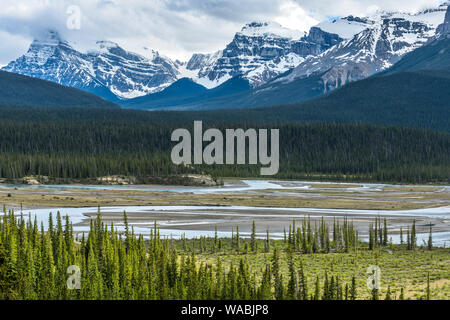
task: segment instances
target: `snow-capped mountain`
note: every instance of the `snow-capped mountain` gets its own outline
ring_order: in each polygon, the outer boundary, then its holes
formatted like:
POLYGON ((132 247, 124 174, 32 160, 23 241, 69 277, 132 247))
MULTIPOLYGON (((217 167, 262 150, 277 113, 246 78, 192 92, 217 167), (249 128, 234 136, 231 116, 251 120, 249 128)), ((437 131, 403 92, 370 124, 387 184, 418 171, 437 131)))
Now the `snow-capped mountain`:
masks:
POLYGON ((225 49, 212 54, 194 54, 186 66, 186 70, 193 76, 195 81, 209 88, 216 87, 231 78, 238 76, 248 79, 252 86, 258 86, 265 83, 276 76, 289 70, 301 63, 307 56, 319 54, 343 40, 337 35, 325 32, 318 28, 312 28, 308 35, 301 32, 288 29, 274 22, 253 22, 244 26, 240 32, 236 33, 232 42, 227 45, 225 49))
POLYGON ((316 74, 322 74, 321 79, 324 93, 335 89, 349 82, 363 79, 388 68, 400 60, 403 55, 416 49, 423 45, 436 34, 436 29, 444 19, 447 5, 443 5, 436 9, 430 9, 413 15, 409 14, 382 12, 367 18, 359 18, 349 17, 330 23, 318 25, 327 30, 331 30, 333 25, 337 25, 335 31, 342 36, 351 36, 351 37, 317 56, 308 58, 296 67, 286 76, 274 81, 283 83, 290 82, 296 79, 316 74))
MULTIPOLYGON (((314 75, 319 75, 323 93, 336 88, 348 82, 362 79, 388 68, 398 61, 406 54, 425 44, 432 36, 448 33, 449 23, 443 23, 448 5, 448 2, 437 8, 425 10, 416 14, 381 12, 368 17, 358 17, 350 16, 331 21, 323 22, 312 28, 308 33, 287 29, 275 22, 255 22, 245 25, 224 49, 210 54, 194 54, 188 62, 173 61, 161 55, 157 51, 149 50, 144 55, 131 52, 112 42, 100 41, 88 50, 77 49, 77 46, 62 39, 57 32, 51 31, 42 39, 34 40, 26 54, 8 64, 3 70, 48 80, 94 93, 110 100, 134 98, 160 92, 178 80, 184 78, 191 78, 197 83, 208 88, 214 88, 235 77, 239 77, 249 82, 255 90, 254 94, 258 94, 258 88, 272 83, 273 79, 287 72, 289 73, 274 80, 273 85, 277 86, 314 75)), ((317 87, 317 81, 308 83, 317 87)))
POLYGON ((440 25, 438 27, 436 31, 436 38, 439 38, 450 37, 450 5, 449 5, 446 13, 444 22, 440 25))
POLYGON ((61 39, 57 32, 49 31, 45 38, 33 41, 27 53, 6 66, 3 70, 52 81, 64 85, 95 93, 107 99, 112 99, 116 96, 120 98, 131 98, 159 91, 176 81, 178 74, 177 66, 170 59, 163 57, 153 50, 146 57, 125 50, 115 43, 104 41, 97 42, 95 47, 85 53, 78 51, 68 42, 61 39))
POLYGON ((376 22, 368 18, 362 18, 351 16, 342 18, 331 21, 326 21, 319 23, 316 27, 326 32, 335 34, 339 35, 342 39, 351 39, 355 35, 363 31, 368 28, 372 27, 376 22))

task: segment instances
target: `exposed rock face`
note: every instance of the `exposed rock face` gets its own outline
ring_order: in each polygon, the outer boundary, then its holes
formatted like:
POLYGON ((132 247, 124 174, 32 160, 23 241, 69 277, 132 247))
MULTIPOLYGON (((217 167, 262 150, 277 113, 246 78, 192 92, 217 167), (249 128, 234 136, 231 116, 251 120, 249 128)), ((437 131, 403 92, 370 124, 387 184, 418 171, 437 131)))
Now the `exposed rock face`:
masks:
POLYGON ((107 185, 131 185, 135 184, 135 178, 131 177, 119 176, 106 176, 104 177, 100 177, 96 179, 96 180, 98 184, 107 185))
POLYGON ((225 49, 211 54, 194 54, 186 64, 161 56, 158 52, 150 50, 146 56, 127 51, 115 43, 107 41, 99 41, 93 49, 87 52, 82 52, 63 39, 54 31, 49 31, 45 38, 34 40, 26 54, 11 62, 4 70, 55 82, 64 85, 88 91, 110 100, 133 98, 161 91, 180 78, 189 77, 209 88, 215 87, 235 76, 242 76, 250 81, 252 85, 257 86, 265 83, 274 77, 300 64, 307 56, 319 54, 343 40, 339 36, 325 32, 318 28, 312 28, 308 35, 284 28, 275 23, 254 23, 246 24, 225 49))
POLYGON ((48 183, 49 179, 47 176, 25 176, 27 177, 23 177, 21 183, 28 185, 39 185, 43 184, 48 183))
POLYGON ((423 45, 436 34, 436 15, 444 16, 444 12, 441 8, 434 11, 423 12, 417 15, 411 15, 391 13, 383 13, 366 20, 354 18, 350 19, 364 24, 369 27, 349 39, 340 43, 318 56, 308 58, 294 69, 286 76, 276 80, 276 82, 288 82, 314 74, 320 74, 324 93, 335 89, 349 82, 363 79, 388 68, 400 60, 403 55, 416 49, 423 45))
POLYGON ((450 35, 450 5, 447 9, 447 10, 445 18, 444 23, 438 26, 436 33, 437 37, 449 37, 450 35))
POLYGON ((160 56, 157 52, 153 51, 146 57, 124 50, 115 43, 103 41, 97 42, 97 48, 87 53, 83 53, 76 50, 66 41, 62 40, 56 32, 50 30, 44 39, 34 41, 26 54, 6 66, 4 70, 55 82, 64 85, 77 88, 97 94, 107 99, 122 98, 130 98, 162 90, 177 79, 178 72, 176 66, 171 60, 160 56))
POLYGON ((242 30, 236 34, 232 42, 223 50, 210 55, 195 54, 187 64, 187 69, 196 71, 201 83, 213 87, 233 77, 238 76, 248 79, 253 86, 258 86, 265 83, 274 77, 289 70, 303 61, 305 57, 318 54, 328 49, 343 40, 339 36, 325 32, 318 28, 312 28, 308 35, 281 27, 281 25, 271 22, 255 22, 245 25, 242 30))
POLYGON ((389 12, 381 12, 369 17, 358 17, 350 16, 332 21, 326 21, 314 27, 307 33, 287 29, 276 23, 270 22, 255 22, 245 25, 242 29, 224 49, 211 54, 194 54, 188 62, 182 63, 162 56, 156 51, 148 50, 145 56, 127 51, 114 43, 106 41, 97 42, 96 47, 88 52, 82 52, 69 43, 60 38, 57 32, 51 31, 42 39, 34 41, 26 54, 6 66, 4 70, 56 82, 60 84, 88 91, 110 100, 133 98, 161 91, 179 79, 187 77, 208 88, 213 88, 234 77, 239 76, 249 81, 252 87, 259 87, 288 71, 292 70, 289 74, 274 81, 291 81, 299 77, 307 77, 312 74, 321 74, 323 89, 327 92, 348 82, 362 79, 393 65, 405 54, 421 46, 430 39, 450 35, 450 13, 447 3, 433 9, 429 9, 414 15, 389 12))

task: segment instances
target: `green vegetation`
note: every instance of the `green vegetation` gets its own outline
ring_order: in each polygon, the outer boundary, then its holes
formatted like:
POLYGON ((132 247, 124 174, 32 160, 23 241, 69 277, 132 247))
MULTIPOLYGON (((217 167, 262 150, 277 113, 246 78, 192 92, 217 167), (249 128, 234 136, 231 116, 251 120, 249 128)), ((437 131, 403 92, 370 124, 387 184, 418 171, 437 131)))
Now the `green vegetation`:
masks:
MULTIPOLYGON (((80 241, 75 241, 73 228, 67 217, 64 223, 58 212, 55 225, 50 215, 48 232, 39 231, 37 223, 17 218, 10 212, 4 214, 0 226, 0 299, 249 299, 349 300, 360 299, 397 299, 404 298, 427 299, 448 298, 449 266, 449 249, 397 246, 385 242, 384 236, 369 250, 366 244, 360 243, 350 221, 335 221, 331 227, 322 220, 313 222, 307 217, 296 225, 294 220, 284 240, 272 240, 267 230, 267 239, 256 239, 255 226, 249 240, 240 237, 238 227, 232 239, 210 238, 171 240, 161 238, 156 227, 150 231, 149 240, 144 240, 143 236, 136 237, 124 212, 125 233, 119 234, 114 227, 105 226, 99 213, 96 220, 91 220, 90 230, 86 238, 83 233, 80 241), (377 265, 383 270, 381 288, 375 292, 368 290, 364 283, 368 277, 366 270, 369 265, 377 265), (80 290, 68 290, 67 281, 72 272, 67 272, 69 266, 78 266, 80 271, 80 290)), ((378 221, 382 235, 387 232, 386 225, 382 227, 378 221)))
POLYGON ((442 70, 448 73, 450 68, 450 53, 448 49, 450 46, 450 38, 445 37, 434 41, 411 52, 406 55, 397 63, 395 65, 381 74, 388 74, 398 72, 425 70, 442 70))
MULTIPOLYGON (((254 177, 259 175, 259 166, 204 166, 186 167, 172 165, 169 155, 174 144, 170 142, 171 132, 181 124, 159 124, 149 120, 126 120, 32 121, 14 121, 3 119, 0 124, 0 177, 13 182, 27 176, 47 176, 52 183, 68 182, 72 179, 88 179, 112 175, 120 175, 136 177, 139 183, 151 182, 155 178, 191 173, 206 173, 216 177, 254 177)), ((223 131, 227 128, 253 127, 280 128, 280 173, 275 177, 286 179, 316 179, 350 181, 388 181, 421 183, 450 181, 450 134, 414 129, 391 127, 376 127, 367 125, 319 124, 226 124, 215 123, 209 124, 223 131)), ((191 128, 192 123, 181 127, 191 128)))
POLYGON ((120 108, 115 104, 105 100, 93 94, 80 90, 60 85, 52 82, 3 71, 0 71, 0 107, 39 108, 73 108, 77 107, 82 108, 120 108))
MULTIPOLYGON (((174 99, 167 103, 155 103, 149 99, 141 99, 136 102, 124 103, 133 107, 144 108, 176 106, 180 109, 203 110, 237 108, 246 108, 238 111, 239 115, 230 115, 234 119, 252 119, 255 114, 258 120, 266 119, 310 121, 339 121, 346 122, 359 121, 380 124, 397 124, 449 130, 449 126, 444 119, 440 119, 441 112, 445 112, 446 120, 449 115, 449 95, 448 90, 450 71, 450 56, 449 51, 450 39, 444 38, 433 41, 407 54, 392 67, 365 80, 353 82, 325 96, 322 76, 328 71, 313 74, 288 81, 272 81, 253 90, 213 98, 193 99, 189 97, 174 99), (249 108, 284 105, 295 104, 295 108, 290 107, 272 108, 268 110, 251 110, 251 115, 245 113, 249 108)), ((220 113, 226 116, 225 111, 220 113)), ((290 71, 280 77, 286 76, 290 71)))
MULTIPOLYGON (((348 84, 339 89, 319 98, 302 102, 304 100, 292 100, 290 105, 275 103, 269 103, 270 107, 249 108, 225 110, 177 112, 167 116, 181 118, 214 121, 216 119, 231 122, 247 121, 262 122, 290 122, 295 121, 312 122, 367 123, 379 125, 397 125, 445 131, 450 131, 450 125, 448 120, 450 116, 450 72, 446 70, 404 72, 377 76, 348 84)), ((275 96, 288 96, 297 90, 293 87, 282 87, 277 91, 275 96)), ((231 100, 222 102, 222 108, 228 107, 242 108, 242 104, 233 105, 231 100)), ((153 117, 166 117, 166 113, 161 112, 153 117)), ((261 102, 254 106, 268 105, 261 102)))
MULTIPOLYGON (((73 179, 83 180, 112 175, 133 176, 139 184, 154 181, 154 177, 176 176, 187 173, 205 173, 216 177, 254 177, 259 175, 259 166, 200 166, 190 167, 174 166, 169 157, 174 143, 170 142, 171 132, 178 127, 192 128, 192 123, 184 124, 173 119, 165 123, 157 116, 153 119, 154 112, 128 112, 120 110, 80 112, 76 109, 59 112, 37 113, 29 112, 19 117, 20 111, 13 112, 0 108, 0 115, 5 116, 0 122, 0 177, 15 182, 26 176, 47 176, 52 183, 69 182, 73 179), (40 117, 52 114, 46 121, 40 117)), ((396 127, 380 127, 358 124, 279 124, 207 123, 204 127, 213 126, 223 131, 227 128, 280 128, 280 171, 276 178, 291 179, 315 179, 349 181, 389 181, 419 183, 437 183, 450 181, 450 134, 396 127)))
POLYGON ((249 91, 251 87, 248 80, 236 77, 229 80, 217 87, 209 90, 187 78, 182 78, 164 90, 160 92, 132 99, 121 101, 120 105, 125 108, 142 109, 154 109, 172 107, 179 107, 184 108, 188 105, 193 105, 197 107, 201 104, 207 106, 214 106, 217 99, 229 100, 231 96, 237 95, 239 93, 249 91))

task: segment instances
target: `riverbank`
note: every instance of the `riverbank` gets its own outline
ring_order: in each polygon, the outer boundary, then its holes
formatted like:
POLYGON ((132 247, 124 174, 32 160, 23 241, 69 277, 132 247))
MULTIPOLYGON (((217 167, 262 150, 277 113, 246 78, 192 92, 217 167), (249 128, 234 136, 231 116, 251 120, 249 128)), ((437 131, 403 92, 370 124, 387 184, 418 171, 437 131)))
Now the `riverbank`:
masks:
MULTIPOLYGON (((309 216, 315 220, 323 218, 329 220, 347 218, 353 220, 362 237, 367 232, 369 224, 378 216, 388 219, 393 237, 416 220, 419 233, 427 234, 431 225, 434 231, 444 235, 450 231, 450 188, 446 186, 421 186, 319 182, 297 181, 245 180, 226 183, 224 187, 203 187, 131 185, 114 186, 108 185, 37 185, 33 186, 13 185, 0 185, 0 202, 5 204, 8 209, 14 209, 18 212, 40 214, 44 224, 50 211, 54 213, 59 210, 61 214, 76 217, 74 229, 82 231, 89 225, 89 219, 95 217, 99 205, 107 222, 119 227, 122 223, 123 211, 127 211, 130 221, 138 233, 148 234, 155 220, 165 235, 176 237, 187 234, 193 237, 201 235, 210 236, 217 229, 226 238, 238 225, 242 234, 249 233, 254 220, 257 224, 259 233, 264 234, 268 228, 274 236, 281 237, 286 227, 294 220, 309 216)), ((450 242, 450 233, 439 240, 450 242)))
POLYGON ((46 176, 27 176, 15 179, 0 179, 0 185, 30 185, 34 186, 39 185, 109 185, 115 186, 134 185, 161 185, 184 186, 201 186, 205 187, 220 186, 224 185, 223 180, 214 178, 208 175, 192 174, 185 174, 181 175, 155 176, 138 177, 119 175, 104 176, 86 179, 66 178, 54 178, 46 176))

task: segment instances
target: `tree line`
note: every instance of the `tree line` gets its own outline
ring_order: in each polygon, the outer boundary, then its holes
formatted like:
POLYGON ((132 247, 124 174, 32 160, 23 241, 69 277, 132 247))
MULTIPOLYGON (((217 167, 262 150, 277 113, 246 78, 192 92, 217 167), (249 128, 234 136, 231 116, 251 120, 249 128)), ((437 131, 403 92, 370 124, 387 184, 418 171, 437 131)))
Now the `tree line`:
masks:
MULTIPOLYGON (((134 120, 98 120, 80 120, 68 121, 0 120, 0 178, 13 180, 28 176, 48 176, 55 180, 88 179, 109 175, 125 175, 137 177, 145 183, 147 177, 178 175, 184 173, 205 173, 217 177, 259 177, 259 166, 239 165, 198 165, 186 167, 173 165, 170 159, 170 152, 175 143, 170 142, 171 132, 182 124, 168 124, 134 120)), ((382 127, 359 124, 335 124, 327 123, 305 124, 237 124, 209 123, 204 127, 215 127, 223 131, 227 128, 280 128, 280 170, 276 178, 289 179, 336 180, 347 181, 389 181, 419 183, 450 183, 450 134, 398 127, 382 127)), ((190 129, 193 123, 185 124, 181 126, 190 129)))
MULTIPOLYGON (((250 299, 268 300, 272 299, 327 300, 353 300, 361 298, 362 289, 357 287, 355 275, 349 283, 344 283, 337 274, 324 273, 322 278, 318 276, 310 282, 304 265, 293 260, 294 255, 309 254, 327 254, 331 252, 348 252, 362 248, 352 222, 345 220, 341 223, 335 220, 332 226, 322 220, 313 226, 309 218, 305 218, 297 228, 293 223, 283 240, 273 241, 267 233, 267 239, 257 239, 254 225, 250 239, 241 239, 238 228, 232 237, 230 246, 224 245, 219 237, 208 238, 175 240, 161 237, 156 224, 150 231, 147 240, 142 234, 136 235, 124 211, 123 231, 119 232, 114 225, 108 226, 103 222, 99 208, 97 218, 91 219, 89 231, 79 236, 74 233, 69 217, 62 217, 58 211, 55 220, 50 213, 47 230, 34 219, 15 216, 12 210, 3 214, 0 225, 0 299, 124 299, 128 300, 145 299, 153 300, 164 299, 217 299, 221 300, 250 299), (218 254, 214 263, 199 262, 197 256, 205 251, 242 255, 237 264, 224 264, 218 254), (249 252, 270 254, 270 258, 260 270, 254 270, 247 264, 245 253, 249 252), (288 273, 287 278, 281 270, 281 251, 287 252, 288 273), (76 269, 67 269, 74 265, 76 269)), ((378 290, 372 290, 372 299, 381 299, 378 290)), ((385 298, 392 299, 389 289, 385 298)), ((403 291, 398 298, 403 299, 403 291)))

